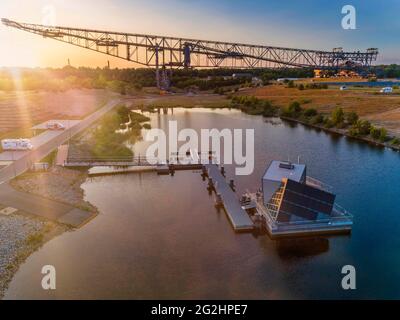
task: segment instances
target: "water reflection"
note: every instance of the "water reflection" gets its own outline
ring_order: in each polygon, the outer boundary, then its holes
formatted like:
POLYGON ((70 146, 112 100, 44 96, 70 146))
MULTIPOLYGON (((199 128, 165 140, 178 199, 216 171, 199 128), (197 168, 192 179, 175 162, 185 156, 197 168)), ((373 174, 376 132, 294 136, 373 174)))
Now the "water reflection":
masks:
MULTIPOLYGON (((272 240, 265 234, 234 234, 224 211, 215 207, 213 195, 207 191, 207 183, 198 172, 176 172, 175 176, 158 176, 154 173, 122 175, 89 179, 83 186, 87 200, 99 208, 100 214, 83 228, 56 238, 45 245, 22 265, 10 286, 5 298, 66 298, 71 299, 88 298, 111 299, 117 298, 152 299, 265 299, 284 298, 288 299, 325 298, 400 298, 400 260, 398 252, 400 245, 400 205, 396 200, 400 192, 399 178, 400 174, 399 154, 391 151, 372 148, 366 144, 342 138, 338 139, 325 133, 306 129, 302 126, 265 122, 263 118, 242 114, 238 111, 194 109, 189 111, 177 109, 173 114, 150 114, 152 128, 168 128, 168 120, 178 120, 178 128, 255 128, 255 172, 249 176, 234 176, 234 166, 226 166, 227 179, 234 179, 239 195, 259 188, 264 170, 271 160, 300 157, 308 166, 309 174, 333 186, 339 203, 355 215, 354 226, 351 237, 346 236, 307 238, 294 241, 290 239, 272 240), (358 289, 352 292, 344 292, 340 286, 342 265, 352 264, 357 268, 358 289), (41 268, 45 264, 55 265, 58 276, 56 293, 40 289, 41 268)), ((143 140, 134 146, 136 154, 143 153, 147 142, 143 140)))
POLYGON ((309 238, 303 238, 281 239, 275 241, 275 246, 278 254, 280 258, 284 259, 301 258, 318 255, 325 253, 329 251, 329 239, 322 237, 313 237, 309 238))

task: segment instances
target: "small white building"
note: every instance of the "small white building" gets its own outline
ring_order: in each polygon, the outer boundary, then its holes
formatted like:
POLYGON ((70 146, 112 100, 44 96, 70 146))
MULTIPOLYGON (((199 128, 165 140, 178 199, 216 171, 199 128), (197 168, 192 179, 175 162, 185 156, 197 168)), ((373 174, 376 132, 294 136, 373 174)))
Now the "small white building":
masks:
POLYGON ((298 78, 279 78, 278 77, 277 82, 282 82, 293 81, 297 81, 300 79, 298 78))
POLYGON ((340 89, 342 91, 344 91, 348 89, 347 86, 341 86, 340 89))
POLYGON ((266 171, 262 179, 262 187, 264 202, 265 206, 269 202, 274 194, 280 187, 282 183, 282 179, 289 179, 299 183, 306 183, 306 164, 296 164, 289 162, 276 161, 272 161, 270 165, 266 171))

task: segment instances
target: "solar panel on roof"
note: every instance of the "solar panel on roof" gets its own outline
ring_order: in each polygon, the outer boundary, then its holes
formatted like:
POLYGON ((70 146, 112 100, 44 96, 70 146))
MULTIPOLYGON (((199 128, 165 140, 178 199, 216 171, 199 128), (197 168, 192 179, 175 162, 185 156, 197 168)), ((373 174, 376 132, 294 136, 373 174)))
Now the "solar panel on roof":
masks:
POLYGON ((278 216, 278 221, 285 220, 287 215, 293 215, 308 220, 316 220, 319 213, 330 215, 334 204, 335 195, 319 189, 288 179, 286 183, 278 216), (281 220, 280 215, 283 215, 281 220))

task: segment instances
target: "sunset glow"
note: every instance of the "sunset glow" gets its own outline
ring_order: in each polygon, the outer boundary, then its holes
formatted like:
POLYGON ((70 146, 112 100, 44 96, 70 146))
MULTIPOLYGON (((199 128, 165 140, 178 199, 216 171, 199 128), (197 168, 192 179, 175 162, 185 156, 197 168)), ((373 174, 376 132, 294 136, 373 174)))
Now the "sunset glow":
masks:
MULTIPOLYGON (((287 13, 284 7, 275 2, 252 0, 248 7, 243 7, 239 1, 234 1, 236 10, 231 5, 233 1, 221 1, 213 6, 208 0, 192 2, 178 0, 164 1, 157 0, 151 2, 138 0, 128 1, 123 0, 113 1, 101 0, 75 1, 57 0, 49 1, 45 0, 19 1, 3 0, 0 4, 0 16, 22 22, 44 24, 51 22, 61 26, 149 34, 260 44, 291 47, 304 47, 305 42, 307 49, 323 49, 328 50, 339 45, 349 50, 372 47, 386 48, 385 54, 380 57, 381 62, 396 62, 392 40, 397 36, 389 28, 395 21, 385 20, 385 24, 375 25, 376 15, 388 16, 388 12, 398 12, 400 4, 396 1, 385 1, 384 5, 374 3, 373 17, 370 8, 365 7, 366 1, 362 1, 365 8, 360 12, 359 21, 364 27, 361 31, 345 32, 340 28, 340 6, 331 4, 329 9, 322 9, 320 2, 311 0, 298 7, 297 14, 290 12, 291 19, 283 19, 287 13), (301 16, 306 12, 313 18, 305 19, 301 16), (369 38, 371 33, 379 33, 379 37, 369 38)), ((59 67, 66 65, 68 58, 73 66, 106 66, 108 59, 113 67, 129 67, 134 64, 101 55, 37 36, 0 26, 0 42, 8 44, 0 51, 0 66, 59 67)), ((294 0, 292 6, 299 6, 294 0)))

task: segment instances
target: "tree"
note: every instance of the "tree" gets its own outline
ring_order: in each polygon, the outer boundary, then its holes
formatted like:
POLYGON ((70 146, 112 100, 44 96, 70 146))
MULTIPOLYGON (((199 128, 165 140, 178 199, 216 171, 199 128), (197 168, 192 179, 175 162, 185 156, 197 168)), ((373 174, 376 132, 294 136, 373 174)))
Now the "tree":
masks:
POLYGON ((385 128, 381 128, 380 131, 379 139, 381 142, 385 142, 387 139, 387 130, 385 128))
POLYGON ((294 101, 291 103, 283 110, 282 115, 289 117, 297 118, 300 114, 302 110, 300 103, 296 101, 294 101))
POLYGON ((315 125, 318 124, 322 123, 324 121, 324 117, 320 114, 318 114, 319 115, 315 115, 313 118, 312 116, 310 123, 315 125))
POLYGON ((380 129, 373 126, 371 126, 370 133, 371 137, 376 140, 378 140, 380 136, 380 129))
POLYGON ((371 128, 371 123, 369 121, 365 120, 358 120, 356 124, 354 126, 358 129, 358 133, 361 135, 366 135, 370 134, 371 128))
POLYGON ((309 108, 304 111, 304 115, 307 117, 311 117, 316 116, 318 112, 317 111, 317 110, 313 108, 309 108))
POLYGON ((333 110, 331 115, 332 121, 332 123, 336 126, 344 122, 344 113, 342 108, 338 107, 333 110))
POLYGON ((353 125, 357 122, 359 118, 356 112, 352 111, 353 112, 348 112, 345 114, 345 118, 346 120, 349 125, 353 125))
POLYGON ((297 101, 293 101, 289 106, 289 111, 293 113, 298 113, 302 111, 302 109, 300 103, 297 101))
POLYGON ((295 87, 293 79, 292 81, 291 79, 288 83, 287 87, 290 88, 294 88, 295 87))

